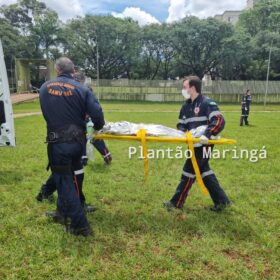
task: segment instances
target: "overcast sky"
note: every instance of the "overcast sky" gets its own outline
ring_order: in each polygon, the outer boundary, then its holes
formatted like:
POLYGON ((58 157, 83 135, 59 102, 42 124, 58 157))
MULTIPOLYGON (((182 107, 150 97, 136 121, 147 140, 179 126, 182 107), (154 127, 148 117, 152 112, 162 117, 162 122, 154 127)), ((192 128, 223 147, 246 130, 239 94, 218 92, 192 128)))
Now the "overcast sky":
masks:
MULTIPOLYGON (((182 18, 186 15, 193 15, 204 18, 222 13, 226 10, 243 10, 246 6, 246 0, 217 0, 213 1, 205 0, 137 0, 133 1, 129 0, 51 0, 40 0, 48 5, 47 6, 57 11, 60 17, 63 21, 87 14, 92 14, 113 15, 117 17, 131 17, 139 22, 141 25, 149 23, 160 22, 172 22, 182 18)), ((17 0, 0 0, 0 5, 15 3, 17 0)))

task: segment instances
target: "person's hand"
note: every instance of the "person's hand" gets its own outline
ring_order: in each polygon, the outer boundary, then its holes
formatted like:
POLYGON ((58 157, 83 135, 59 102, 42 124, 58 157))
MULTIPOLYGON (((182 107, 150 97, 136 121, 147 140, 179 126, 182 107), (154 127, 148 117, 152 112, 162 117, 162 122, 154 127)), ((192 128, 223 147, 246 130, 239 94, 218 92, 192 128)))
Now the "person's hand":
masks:
POLYGON ((247 109, 249 108, 245 107, 245 111, 249 110, 247 109))
POLYGON ((203 144, 208 144, 209 139, 204 135, 203 134, 200 138, 200 143, 203 144))
POLYGON ((104 157, 104 162, 109 165, 109 163, 110 165, 112 161, 112 157, 111 154, 108 154, 108 155, 104 157))

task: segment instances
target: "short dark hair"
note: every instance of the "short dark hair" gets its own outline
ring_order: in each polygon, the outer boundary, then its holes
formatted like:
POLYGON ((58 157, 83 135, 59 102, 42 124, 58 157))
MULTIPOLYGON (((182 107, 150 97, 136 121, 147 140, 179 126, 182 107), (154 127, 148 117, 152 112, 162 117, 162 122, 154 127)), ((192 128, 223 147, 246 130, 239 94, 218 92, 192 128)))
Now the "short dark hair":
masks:
POLYGON ((72 61, 69 58, 65 57, 61 57, 56 60, 55 66, 59 73, 64 74, 73 74, 74 72, 74 65, 72 61))
POLYGON ((81 83, 84 83, 85 81, 85 74, 83 72, 79 71, 78 71, 74 73, 73 78, 77 81, 81 83))
POLYGON ((200 93, 201 93, 202 82, 200 78, 199 77, 194 75, 189 75, 191 76, 187 76, 183 78, 183 83, 187 80, 189 81, 189 85, 190 87, 194 86, 197 92, 200 93))

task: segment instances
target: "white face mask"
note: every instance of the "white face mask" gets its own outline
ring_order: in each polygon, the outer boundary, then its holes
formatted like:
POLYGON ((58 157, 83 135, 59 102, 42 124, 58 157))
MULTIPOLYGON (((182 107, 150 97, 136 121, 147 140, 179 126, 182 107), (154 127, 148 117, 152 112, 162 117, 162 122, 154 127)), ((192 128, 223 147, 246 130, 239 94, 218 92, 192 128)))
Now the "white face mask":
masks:
POLYGON ((181 94, 182 92, 183 97, 186 99, 190 99, 190 97, 191 97, 189 92, 185 89, 182 89, 181 94))

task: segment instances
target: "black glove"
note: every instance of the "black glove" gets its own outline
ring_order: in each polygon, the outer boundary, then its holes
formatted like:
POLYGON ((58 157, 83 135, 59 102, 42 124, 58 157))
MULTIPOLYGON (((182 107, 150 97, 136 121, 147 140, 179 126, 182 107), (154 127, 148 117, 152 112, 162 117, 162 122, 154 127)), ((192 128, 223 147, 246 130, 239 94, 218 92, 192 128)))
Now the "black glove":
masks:
POLYGON ((83 157, 82 155, 81 162, 84 167, 85 166, 88 164, 88 158, 85 154, 83 157))

